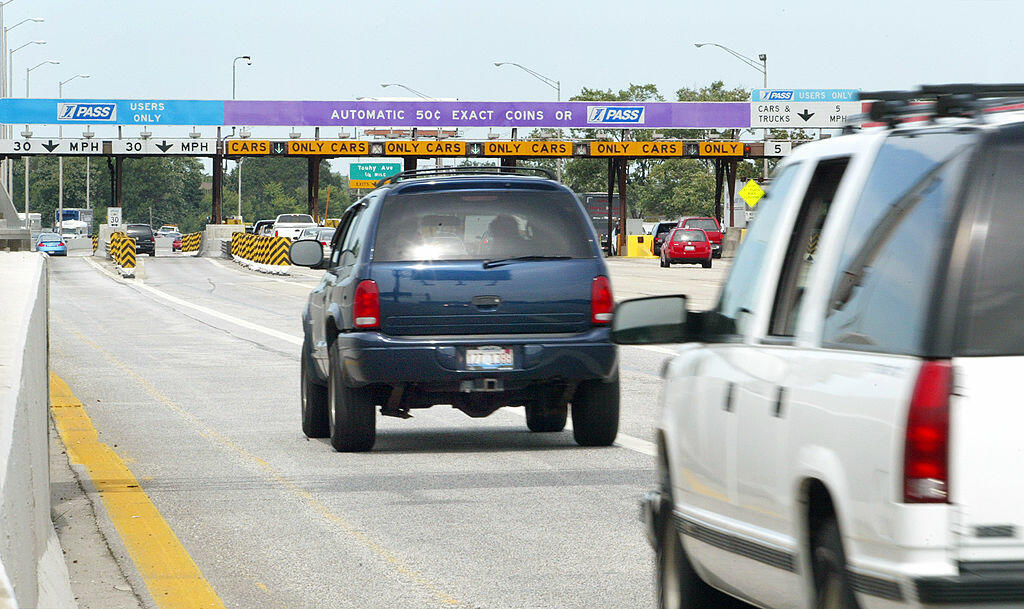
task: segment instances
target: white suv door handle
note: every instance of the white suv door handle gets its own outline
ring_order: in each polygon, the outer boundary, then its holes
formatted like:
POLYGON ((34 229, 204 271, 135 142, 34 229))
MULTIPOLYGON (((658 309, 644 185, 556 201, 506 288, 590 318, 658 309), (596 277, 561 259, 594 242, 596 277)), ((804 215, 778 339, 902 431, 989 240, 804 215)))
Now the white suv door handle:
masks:
POLYGON ((735 383, 729 382, 727 388, 723 408, 727 412, 733 412, 733 403, 734 395, 735 383))
POLYGON ((778 390, 775 403, 773 412, 773 416, 780 418, 782 418, 783 414, 783 403, 785 396, 785 388, 780 386, 778 390))

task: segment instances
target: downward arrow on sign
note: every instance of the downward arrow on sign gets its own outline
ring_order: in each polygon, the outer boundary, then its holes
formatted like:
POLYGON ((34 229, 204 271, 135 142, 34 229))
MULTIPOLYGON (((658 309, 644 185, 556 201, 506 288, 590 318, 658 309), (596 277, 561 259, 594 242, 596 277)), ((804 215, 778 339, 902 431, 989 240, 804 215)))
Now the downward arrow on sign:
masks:
POLYGON ((52 152, 57 148, 59 147, 59 142, 58 144, 54 144, 52 140, 52 139, 45 144, 43 144, 43 146, 48 152, 52 152))
POLYGON ((798 114, 805 122, 809 120, 814 114, 815 113, 811 113, 805 108, 803 112, 798 114))
POLYGON ((173 144, 167 144, 166 140, 164 140, 161 144, 157 144, 157 146, 162 152, 166 153, 169 149, 173 147, 173 144))

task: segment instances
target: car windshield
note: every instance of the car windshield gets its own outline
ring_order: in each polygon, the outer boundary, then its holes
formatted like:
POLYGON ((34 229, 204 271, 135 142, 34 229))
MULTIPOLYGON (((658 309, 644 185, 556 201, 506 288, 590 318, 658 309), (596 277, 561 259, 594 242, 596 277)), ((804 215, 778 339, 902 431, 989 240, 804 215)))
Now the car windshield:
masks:
POLYGON ((285 214, 278 217, 277 222, 280 223, 313 223, 313 220, 311 216, 306 214, 285 214))
POLYGON ((375 261, 404 261, 482 259, 498 259, 523 256, 586 258, 594 256, 591 229, 572 196, 564 192, 485 190, 415 193, 393 195, 385 201, 378 226, 374 256, 375 261))
POLYGON ((38 237, 38 241, 61 241, 61 236, 55 233, 41 233, 38 237))
POLYGON ((324 242, 330 241, 333 237, 336 229, 331 228, 329 229, 321 229, 319 232, 319 240, 324 242))
POLYGON ((132 233, 152 233, 152 229, 147 225, 128 225, 127 232, 132 233))
POLYGON ((682 242, 687 241, 702 242, 706 241, 705 234, 702 230, 678 230, 673 235, 672 241, 677 242, 682 242))
POLYGON ((695 228, 702 229, 706 231, 718 231, 719 227, 713 219, 707 218, 702 219, 690 219, 685 222, 684 226, 688 228, 695 228))
POLYGON ((311 228, 309 229, 303 229, 300 234, 300 237, 305 238, 315 238, 319 230, 315 228, 311 228))

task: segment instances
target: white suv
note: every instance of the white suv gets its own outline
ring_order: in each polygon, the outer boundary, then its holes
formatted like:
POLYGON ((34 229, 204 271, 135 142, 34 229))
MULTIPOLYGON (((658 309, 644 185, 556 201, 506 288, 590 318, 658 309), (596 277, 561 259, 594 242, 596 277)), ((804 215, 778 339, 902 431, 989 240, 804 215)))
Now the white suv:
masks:
POLYGON ((912 98, 932 95, 939 112, 969 114, 859 132, 800 147, 781 164, 738 253, 714 311, 687 312, 683 295, 640 299, 618 305, 612 339, 621 344, 686 343, 664 368, 663 412, 656 437, 660 488, 644 496, 644 512, 657 556, 658 593, 662 608, 724 607, 741 600, 765 608, 1024 607, 1024 407, 1017 375, 1024 377, 1024 114, 980 112, 989 95, 977 88, 957 98, 937 89, 887 97, 871 115, 897 123, 912 98))

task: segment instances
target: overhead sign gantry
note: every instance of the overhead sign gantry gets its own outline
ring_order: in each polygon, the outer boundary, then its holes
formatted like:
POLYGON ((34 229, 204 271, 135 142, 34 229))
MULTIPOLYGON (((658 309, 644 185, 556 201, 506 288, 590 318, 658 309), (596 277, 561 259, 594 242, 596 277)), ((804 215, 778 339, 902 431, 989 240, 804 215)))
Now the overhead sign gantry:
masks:
MULTIPOLYGON (((615 102, 593 101, 541 102, 491 102, 419 100, 397 101, 305 101, 26 99, 0 98, 0 123, 33 125, 130 126, 193 126, 193 138, 29 138, 0 140, 0 157, 81 155, 114 157, 116 164, 114 180, 119 185, 123 158, 180 155, 213 157, 213 220, 219 221, 224 159, 251 156, 306 157, 308 166, 310 208, 316 205, 320 160, 338 157, 401 157, 406 169, 414 168, 419 158, 458 157, 498 158, 503 166, 514 165, 518 159, 545 158, 608 158, 610 187, 618 177, 621 216, 625 208, 625 171, 628 158, 705 158, 715 160, 718 194, 723 179, 735 174, 735 163, 742 158, 788 154, 789 143, 657 140, 640 142, 595 140, 571 141, 562 134, 587 130, 620 132, 624 130, 711 129, 818 126, 819 120, 832 127, 836 116, 853 113, 858 104, 853 90, 756 90, 752 102, 615 102), (317 128, 314 139, 275 140, 219 137, 224 126, 317 128), (482 141, 416 138, 416 129, 435 129, 440 137, 440 128, 513 128, 511 141, 482 141), (384 126, 410 130, 412 138, 376 140, 319 138, 319 129, 345 127, 370 129, 384 126), (520 140, 514 135, 517 129, 544 129, 555 138, 520 140), (803 116, 803 124, 785 124, 787 120, 770 118, 774 114, 803 116), (202 137, 194 128, 216 126, 218 138, 202 137), (797 103, 775 107, 774 102, 787 98, 797 103)), ((120 188, 115 188, 115 201, 120 205, 120 188)))

